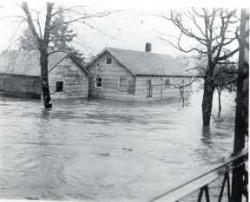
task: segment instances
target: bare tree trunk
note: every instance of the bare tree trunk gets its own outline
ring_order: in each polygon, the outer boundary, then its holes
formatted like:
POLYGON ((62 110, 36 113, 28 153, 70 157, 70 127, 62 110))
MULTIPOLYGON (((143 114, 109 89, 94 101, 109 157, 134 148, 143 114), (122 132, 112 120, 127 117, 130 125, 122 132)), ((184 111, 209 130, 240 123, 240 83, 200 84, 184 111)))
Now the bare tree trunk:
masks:
POLYGON ((210 78, 206 78, 204 81, 204 90, 202 104, 202 108, 203 122, 203 126, 208 127, 210 125, 210 121, 212 109, 213 96, 214 92, 214 87, 213 82, 210 78))
POLYGON ((222 118, 221 117, 221 112, 222 108, 221 103, 221 95, 222 91, 219 89, 217 89, 218 95, 218 119, 222 118))
POLYGON ((41 75, 41 80, 42 92, 44 107, 47 109, 51 108, 52 106, 53 105, 49 102, 51 101, 49 85, 48 72, 48 58, 46 49, 40 49, 40 57, 41 75))
POLYGON ((179 90, 180 90, 180 93, 182 101, 182 107, 186 106, 185 105, 185 101, 184 92, 184 80, 182 80, 182 83, 179 90))
POLYGON ((42 38, 42 35, 37 32, 29 10, 27 2, 23 2, 22 4, 22 8, 26 16, 26 20, 36 40, 38 49, 39 49, 40 55, 41 78, 42 95, 43 97, 44 107, 47 109, 52 107, 52 105, 50 102, 51 100, 49 87, 48 72, 48 49, 50 33, 50 27, 52 15, 53 5, 55 4, 51 3, 47 3, 47 10, 45 24, 44 32, 44 36, 42 38))
POLYGON ((184 87, 180 86, 182 87, 179 87, 180 96, 182 101, 182 107, 186 106, 185 105, 184 91, 184 87))
POLYGON ((222 109, 221 102, 221 92, 223 91, 219 90, 218 91, 218 109, 219 113, 220 113, 222 109))

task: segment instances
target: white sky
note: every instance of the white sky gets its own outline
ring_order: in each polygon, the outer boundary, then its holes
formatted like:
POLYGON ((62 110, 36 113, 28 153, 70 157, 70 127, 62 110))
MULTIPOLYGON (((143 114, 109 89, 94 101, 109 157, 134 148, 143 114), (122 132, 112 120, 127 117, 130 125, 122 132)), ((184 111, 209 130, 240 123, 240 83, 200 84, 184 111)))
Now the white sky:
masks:
MULTIPOLYGON (((75 44, 78 48, 87 53, 96 54, 104 48, 110 46, 120 48, 124 48, 143 51, 146 42, 152 42, 152 52, 169 54, 174 55, 178 55, 181 53, 159 39, 160 34, 163 33, 174 35, 178 34, 171 24, 156 17, 151 16, 154 14, 160 14, 168 12, 169 8, 173 7, 196 6, 222 6, 233 7, 246 6, 242 0, 242 4, 238 1, 233 2, 228 0, 219 1, 211 0, 205 4, 200 0, 193 0, 191 4, 186 1, 175 0, 171 2, 164 0, 69 0, 54 0, 55 3, 67 7, 78 5, 85 5, 89 11, 122 10, 102 19, 96 19, 91 21, 92 25, 94 23, 98 29, 102 30, 105 34, 99 32, 82 25, 75 25, 74 28, 78 36, 75 44)), ((22 2, 18 0, 0 0, 0 23, 1 27, 0 36, 0 51, 10 48, 14 48, 19 34, 21 33, 25 25, 24 24, 20 25, 17 21, 17 19, 9 16, 22 15, 21 9, 16 5, 22 2)), ((46 0, 28 0, 30 7, 39 10, 43 10, 45 6, 46 0)))

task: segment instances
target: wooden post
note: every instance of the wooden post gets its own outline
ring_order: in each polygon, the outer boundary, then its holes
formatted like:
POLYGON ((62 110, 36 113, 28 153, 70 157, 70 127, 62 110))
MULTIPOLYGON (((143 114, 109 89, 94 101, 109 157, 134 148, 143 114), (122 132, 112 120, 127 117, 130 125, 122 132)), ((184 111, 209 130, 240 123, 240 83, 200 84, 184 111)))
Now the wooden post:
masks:
MULTIPOLYGON (((236 104, 235 125, 234 148, 234 155, 235 155, 241 152, 245 146, 245 136, 248 135, 248 76, 249 62, 248 58, 249 46, 249 30, 247 34, 249 15, 245 9, 242 9, 241 14, 240 30, 239 43, 239 63, 238 70, 237 91, 236 104)), ((244 188, 244 178, 245 166, 243 165, 233 170, 232 183, 232 202, 241 202, 244 188)), ((237 166, 238 162, 234 165, 237 166)))

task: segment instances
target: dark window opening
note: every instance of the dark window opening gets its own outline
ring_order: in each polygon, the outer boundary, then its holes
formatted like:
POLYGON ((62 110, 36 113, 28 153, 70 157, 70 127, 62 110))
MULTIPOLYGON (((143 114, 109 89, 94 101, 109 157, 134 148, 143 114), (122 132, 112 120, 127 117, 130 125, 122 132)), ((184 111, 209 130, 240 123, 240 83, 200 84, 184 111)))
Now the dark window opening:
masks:
POLYGON ((102 87, 102 78, 96 78, 96 87, 102 87))
POLYGON ((165 82, 165 88, 171 87, 170 86, 170 79, 166 79, 165 82))
POLYGON ((112 58, 108 57, 107 56, 106 62, 107 64, 111 64, 112 62, 112 58))
POLYGON ((63 91, 63 81, 57 81, 56 84, 56 92, 60 92, 63 91))

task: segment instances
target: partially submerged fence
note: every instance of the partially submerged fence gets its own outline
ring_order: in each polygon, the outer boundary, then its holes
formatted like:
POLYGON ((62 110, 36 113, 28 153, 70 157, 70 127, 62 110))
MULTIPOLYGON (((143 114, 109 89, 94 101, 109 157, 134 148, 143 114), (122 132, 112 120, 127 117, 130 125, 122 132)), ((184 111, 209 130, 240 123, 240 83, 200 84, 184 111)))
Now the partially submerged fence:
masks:
POLYGON ((198 176, 172 189, 167 191, 156 197, 150 200, 150 202, 179 202, 183 201, 188 202, 188 201, 192 202, 197 201, 199 202, 204 201, 208 202, 212 201, 212 202, 216 201, 220 202, 224 201, 231 202, 237 202, 232 200, 232 172, 238 169, 244 169, 245 171, 244 182, 243 193, 245 197, 245 201, 248 201, 247 187, 248 183, 248 177, 246 169, 246 164, 248 157, 248 152, 249 151, 245 150, 239 154, 235 156, 230 158, 224 162, 216 165, 198 176))

